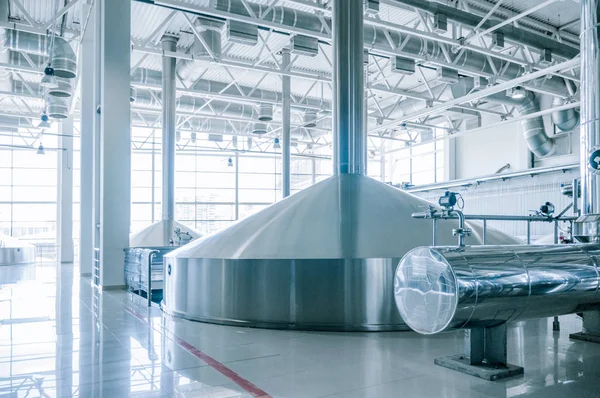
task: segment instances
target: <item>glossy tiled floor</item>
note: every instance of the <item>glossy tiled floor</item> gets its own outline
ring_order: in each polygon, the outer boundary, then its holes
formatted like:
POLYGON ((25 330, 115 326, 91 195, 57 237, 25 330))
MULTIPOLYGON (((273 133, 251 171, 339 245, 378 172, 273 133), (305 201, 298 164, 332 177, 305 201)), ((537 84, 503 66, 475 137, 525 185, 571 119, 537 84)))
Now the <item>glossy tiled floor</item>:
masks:
POLYGON ((125 292, 115 291, 100 293, 90 287, 89 280, 76 278, 77 272, 71 266, 48 264, 25 267, 0 267, 0 397, 115 397, 128 396, 151 397, 249 397, 256 396, 289 397, 518 397, 600 397, 600 345, 568 340, 568 332, 580 330, 581 324, 575 316, 561 317, 562 332, 551 332, 551 320, 534 321, 517 325, 510 330, 509 341, 510 362, 525 366, 525 376, 498 382, 488 382, 435 366, 432 360, 437 356, 455 354, 461 351, 462 336, 460 332, 424 338, 413 333, 326 333, 248 329, 195 323, 163 316, 157 308, 147 309, 142 301, 125 292))

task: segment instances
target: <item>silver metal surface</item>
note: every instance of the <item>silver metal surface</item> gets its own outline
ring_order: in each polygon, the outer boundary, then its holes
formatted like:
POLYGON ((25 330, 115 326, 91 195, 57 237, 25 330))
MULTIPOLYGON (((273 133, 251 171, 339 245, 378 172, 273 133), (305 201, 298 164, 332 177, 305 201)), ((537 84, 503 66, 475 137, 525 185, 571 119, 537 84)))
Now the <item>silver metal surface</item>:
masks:
MULTIPOLYGON (((165 286, 163 308, 168 312, 185 318, 209 322, 264 327, 333 330, 399 330, 405 328, 393 306, 393 265, 407 251, 419 244, 431 242, 431 227, 411 218, 411 214, 430 205, 425 201, 365 176, 366 152, 363 124, 364 89, 363 84, 363 0, 337 0, 333 2, 334 99, 334 176, 284 199, 253 215, 219 232, 184 246, 165 256, 165 286)), ((450 223, 440 223, 441 241, 448 243, 452 241, 450 223)), ((490 231, 496 242, 517 243, 514 239, 495 231, 490 231)), ((481 226, 472 240, 481 243, 481 226)))
MULTIPOLYGON (((526 143, 530 151, 539 157, 544 157, 552 155, 556 149, 555 141, 546 134, 543 117, 540 116, 532 118, 521 120, 521 125, 526 143)), ((486 98, 492 102, 517 107, 520 115, 527 115, 541 112, 539 101, 535 94, 530 91, 525 91, 525 98, 516 99, 506 96, 505 92, 499 92, 486 98)), ((553 117, 562 117, 563 114, 573 110, 565 110, 552 113, 553 117)))
MULTIPOLYGON (((284 75, 282 78, 282 197, 284 198, 289 196, 291 192, 291 108, 291 79, 289 75, 284 75)), ((291 56, 289 48, 285 47, 281 50, 282 56, 282 68, 286 69, 290 66, 291 56)))
MULTIPOLYGON (((175 148, 176 134, 175 130, 176 124, 176 77, 175 70, 176 62, 175 58, 163 54, 162 61, 162 66, 163 70, 162 77, 162 216, 164 232, 163 236, 166 240, 160 245, 169 245, 174 239, 175 203, 175 148)), ((163 52, 176 52, 177 38, 166 34, 162 39, 163 52)))
POLYGON ((35 262, 35 246, 21 241, 4 234, 0 234, 0 266, 26 264, 35 262))
POLYGON ((530 177, 538 175, 542 175, 552 173, 564 173, 570 170, 575 170, 580 168, 579 163, 572 163, 559 166, 544 167, 509 173, 505 173, 498 175, 495 174, 477 178, 459 180, 455 180, 450 182, 437 183, 424 185, 412 188, 407 188, 406 191, 411 192, 422 192, 474 185, 478 185, 482 183, 501 180, 505 180, 515 178, 530 177))
POLYGON ((332 16, 333 60, 333 107, 334 127, 333 131, 334 139, 334 173, 364 174, 366 161, 366 150, 363 137, 366 133, 364 129, 364 60, 363 55, 364 41, 362 0, 350 0, 342 2, 338 0, 333 3, 332 16))
POLYGON ((582 198, 582 216, 580 220, 583 224, 583 235, 588 236, 593 241, 598 241, 600 237, 600 170, 594 170, 591 163, 600 163, 596 160, 600 146, 600 85, 600 32, 598 24, 600 23, 600 4, 598 0, 581 1, 581 89, 581 132, 580 165, 582 176, 581 180, 582 198))
POLYGON ((600 308, 600 275, 598 267, 600 263, 600 244, 584 245, 516 246, 485 246, 460 249, 445 247, 434 248, 420 247, 412 250, 403 257, 395 273, 394 286, 395 301, 400 314, 409 327, 422 334, 433 334, 450 329, 491 327, 510 322, 587 311, 600 308))
MULTIPOLYGON (((168 235, 164 233, 169 230, 165 226, 166 221, 161 220, 130 236, 130 247, 160 247, 169 246, 169 241, 174 238, 174 234, 168 235)), ((187 233, 191 235, 192 239, 196 239, 202 236, 202 234, 175 220, 171 225, 175 229, 179 228, 183 234, 187 233)), ((177 246, 177 241, 173 243, 177 246)))
MULTIPOLYGON (((424 200, 362 175, 343 174, 334 176, 272 205, 218 233, 193 242, 165 255, 166 274, 163 307, 167 312, 190 319, 230 324, 280 328, 343 330, 391 330, 405 328, 393 305, 393 269, 401 256, 417 245, 431 244, 432 224, 411 217, 412 213, 430 205, 424 200)), ((456 243, 451 232, 457 222, 438 220, 437 225, 439 243, 447 245, 456 243)), ((488 227, 486 240, 493 244, 515 244, 520 241, 488 227)), ((466 222, 473 231, 472 236, 466 238, 466 244, 482 244, 483 231, 481 223, 466 222)))

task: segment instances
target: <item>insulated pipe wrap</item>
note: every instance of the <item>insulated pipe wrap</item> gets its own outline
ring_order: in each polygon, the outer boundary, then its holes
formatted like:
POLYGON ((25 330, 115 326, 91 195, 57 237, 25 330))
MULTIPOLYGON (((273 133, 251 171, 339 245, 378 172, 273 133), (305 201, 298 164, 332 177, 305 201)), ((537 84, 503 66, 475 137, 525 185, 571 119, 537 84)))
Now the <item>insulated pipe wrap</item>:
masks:
POLYGON ((450 247, 419 247, 408 252, 398 264, 394 281, 394 292, 396 305, 402 317, 409 327, 422 334, 434 334, 447 330, 498 326, 503 323, 581 312, 600 308, 600 275, 598 267, 600 263, 600 244, 585 245, 515 246, 475 246, 462 248, 450 247))

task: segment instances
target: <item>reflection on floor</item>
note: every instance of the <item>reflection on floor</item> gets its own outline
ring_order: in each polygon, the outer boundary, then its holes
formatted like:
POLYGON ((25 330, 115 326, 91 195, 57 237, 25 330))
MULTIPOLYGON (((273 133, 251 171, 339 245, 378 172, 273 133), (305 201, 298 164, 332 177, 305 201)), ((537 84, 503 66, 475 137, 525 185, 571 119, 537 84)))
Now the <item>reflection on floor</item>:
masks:
POLYGON ((148 309, 140 298, 123 291, 101 293, 91 287, 89 279, 78 279, 77 268, 46 264, 24 267, 0 267, 0 397, 120 397, 129 396, 152 397, 393 397, 600 397, 600 345, 568 340, 569 332, 580 330, 581 323, 576 316, 561 317, 562 332, 552 333, 551 319, 518 324, 509 331, 509 362, 525 367, 525 376, 498 382, 488 382, 435 366, 432 360, 437 356, 460 353, 463 340, 460 332, 425 338, 412 333, 330 333, 260 330, 195 323, 163 316, 157 308, 148 309))

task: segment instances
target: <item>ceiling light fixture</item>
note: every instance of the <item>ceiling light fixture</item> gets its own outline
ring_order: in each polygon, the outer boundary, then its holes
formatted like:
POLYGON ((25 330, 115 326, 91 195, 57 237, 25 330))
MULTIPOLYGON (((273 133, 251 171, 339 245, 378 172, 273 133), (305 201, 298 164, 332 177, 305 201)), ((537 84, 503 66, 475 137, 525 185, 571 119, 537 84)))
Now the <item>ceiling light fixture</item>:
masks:
POLYGON ((45 67, 44 71, 44 75, 41 80, 40 85, 45 88, 49 89, 58 88, 58 82, 55 76, 55 72, 53 68, 52 68, 50 64, 49 64, 45 67))
POLYGON ((38 128, 45 130, 51 127, 51 125, 49 121, 49 118, 45 111, 44 112, 40 118, 41 120, 39 124, 38 123, 38 128))
POLYGON ((279 138, 275 138, 274 141, 274 148, 276 149, 280 149, 281 147, 279 138))
POLYGON ((233 167, 233 160, 232 158, 228 158, 228 167, 233 167))
POLYGON ((38 149, 36 153, 39 155, 44 155, 45 153, 45 149, 42 143, 40 142, 38 149))

